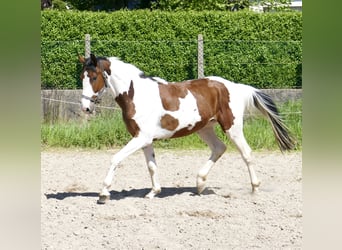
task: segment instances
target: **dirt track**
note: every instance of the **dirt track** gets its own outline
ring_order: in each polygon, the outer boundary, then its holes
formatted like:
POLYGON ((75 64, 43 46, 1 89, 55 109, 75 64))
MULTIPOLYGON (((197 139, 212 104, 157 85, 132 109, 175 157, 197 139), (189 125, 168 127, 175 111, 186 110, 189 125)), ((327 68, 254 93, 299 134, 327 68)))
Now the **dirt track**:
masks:
POLYGON ((252 194, 247 170, 239 154, 235 152, 226 152, 210 172, 205 192, 202 196, 195 195, 195 179, 198 169, 207 159, 210 151, 204 150, 183 151, 163 150, 156 150, 159 178, 163 189, 159 196, 151 200, 142 198, 150 190, 151 182, 142 152, 138 152, 125 159, 117 170, 111 189, 111 199, 106 205, 97 205, 96 201, 112 156, 117 150, 102 151, 48 150, 41 153, 41 225, 42 249, 208 249, 301 249, 303 233, 302 228, 302 175, 301 170, 302 160, 300 152, 285 154, 273 152, 254 153, 256 164, 256 171, 261 183, 260 191, 256 194, 252 194))

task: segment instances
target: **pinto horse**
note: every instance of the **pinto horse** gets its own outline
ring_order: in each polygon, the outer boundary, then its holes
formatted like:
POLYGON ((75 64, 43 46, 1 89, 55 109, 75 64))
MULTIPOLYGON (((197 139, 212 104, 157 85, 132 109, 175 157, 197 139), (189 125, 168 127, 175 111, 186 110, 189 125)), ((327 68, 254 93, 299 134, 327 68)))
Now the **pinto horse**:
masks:
POLYGON ((82 100, 82 110, 86 113, 92 113, 97 103, 106 89, 110 88, 115 100, 122 110, 123 119, 127 129, 133 138, 118 152, 113 156, 109 170, 103 182, 103 188, 99 196, 98 203, 103 204, 110 198, 109 188, 113 180, 115 169, 123 159, 139 149, 143 150, 152 182, 152 189, 145 197, 152 198, 162 191, 157 176, 157 166, 153 146, 153 140, 182 137, 197 132, 200 137, 211 149, 211 154, 208 160, 200 169, 197 175, 197 190, 199 195, 204 189, 208 173, 214 164, 226 150, 226 145, 215 135, 214 126, 217 122, 225 134, 232 140, 239 150, 247 166, 253 191, 257 190, 260 184, 255 172, 251 155, 251 149, 246 140, 243 133, 243 116, 246 110, 258 110, 270 121, 276 139, 281 151, 288 150, 294 148, 294 142, 280 116, 275 104, 269 96, 250 86, 234 83, 220 77, 213 76, 200 79, 169 83, 159 77, 148 77, 139 69, 133 65, 124 62, 115 57, 97 57, 92 53, 89 58, 78 57, 83 66, 81 76, 83 87, 82 100))

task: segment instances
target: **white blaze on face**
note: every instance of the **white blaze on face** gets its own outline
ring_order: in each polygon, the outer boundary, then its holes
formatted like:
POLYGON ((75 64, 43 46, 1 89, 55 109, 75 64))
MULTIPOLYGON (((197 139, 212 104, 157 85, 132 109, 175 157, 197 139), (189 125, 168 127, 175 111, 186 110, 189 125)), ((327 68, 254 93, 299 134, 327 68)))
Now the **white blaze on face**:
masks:
POLYGON ((87 72, 84 72, 84 77, 82 83, 83 87, 81 103, 82 103, 82 110, 84 111, 88 111, 92 112, 94 108, 94 106, 93 102, 90 101, 90 98, 96 94, 94 93, 88 77, 87 74, 87 72), (87 97, 89 98, 84 98, 87 97))

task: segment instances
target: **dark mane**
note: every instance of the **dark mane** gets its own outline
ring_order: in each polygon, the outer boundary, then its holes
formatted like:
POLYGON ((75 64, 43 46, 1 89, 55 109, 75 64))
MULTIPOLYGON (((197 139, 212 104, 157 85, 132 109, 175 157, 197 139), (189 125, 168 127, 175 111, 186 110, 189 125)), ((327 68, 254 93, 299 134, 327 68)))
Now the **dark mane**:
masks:
POLYGON ((153 79, 153 77, 149 76, 148 76, 143 72, 142 72, 139 74, 140 78, 145 79, 153 79))
MULTIPOLYGON (((85 57, 84 69, 90 69, 95 70, 95 66, 96 67, 93 63, 90 57, 86 58, 85 57)), ((107 57, 99 56, 100 57, 96 57, 97 61, 99 62, 103 60, 107 60, 108 62, 108 58, 107 57)))
POLYGON ((160 80, 153 76, 147 76, 143 71, 140 75, 139 73, 139 77, 143 79, 149 79, 153 81, 158 83, 159 84, 164 84, 166 83, 162 83, 160 80))

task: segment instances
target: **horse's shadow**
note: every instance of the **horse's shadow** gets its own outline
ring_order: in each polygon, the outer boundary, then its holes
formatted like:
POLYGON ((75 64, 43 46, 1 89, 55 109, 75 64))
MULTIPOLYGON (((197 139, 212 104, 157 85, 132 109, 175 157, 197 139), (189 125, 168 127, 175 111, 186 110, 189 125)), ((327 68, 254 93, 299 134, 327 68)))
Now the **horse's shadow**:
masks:
MULTIPOLYGON (((143 198, 149 193, 150 189, 144 188, 143 189, 139 189, 123 190, 119 192, 117 191, 110 191, 110 200, 119 200, 131 197, 136 198, 143 198)), ((186 193, 190 196, 196 195, 197 191, 195 187, 182 187, 178 188, 174 187, 163 187, 161 193, 155 196, 158 198, 164 198, 176 195, 180 195, 186 193)), ((65 198, 76 197, 98 197, 100 193, 96 192, 59 192, 57 193, 49 193, 45 195, 47 199, 51 199, 64 200, 65 198)), ((205 191, 201 195, 213 194, 214 192, 210 190, 205 191)))

